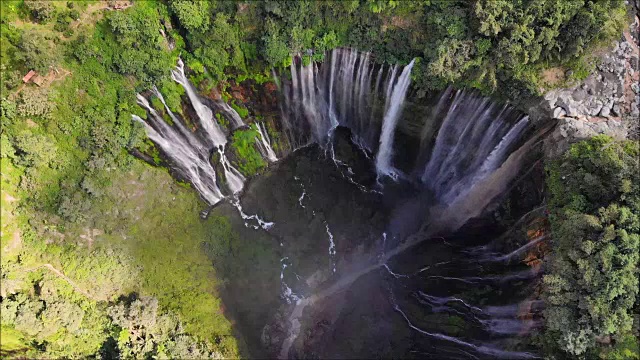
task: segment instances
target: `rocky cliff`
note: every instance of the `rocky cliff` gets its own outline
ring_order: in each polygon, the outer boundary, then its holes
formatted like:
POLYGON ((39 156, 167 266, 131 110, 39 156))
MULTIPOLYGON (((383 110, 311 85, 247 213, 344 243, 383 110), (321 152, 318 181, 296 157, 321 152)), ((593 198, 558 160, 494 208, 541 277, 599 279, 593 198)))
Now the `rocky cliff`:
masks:
POLYGON ((571 87, 549 91, 527 111, 533 119, 540 120, 552 118, 558 122, 554 132, 547 138, 545 146, 547 155, 555 156, 564 152, 572 142, 600 134, 606 134, 616 138, 637 138, 639 125, 640 89, 639 82, 640 78, 639 65, 640 52, 638 42, 640 20, 636 14, 634 21, 617 42, 600 56, 595 69, 587 78, 571 87))

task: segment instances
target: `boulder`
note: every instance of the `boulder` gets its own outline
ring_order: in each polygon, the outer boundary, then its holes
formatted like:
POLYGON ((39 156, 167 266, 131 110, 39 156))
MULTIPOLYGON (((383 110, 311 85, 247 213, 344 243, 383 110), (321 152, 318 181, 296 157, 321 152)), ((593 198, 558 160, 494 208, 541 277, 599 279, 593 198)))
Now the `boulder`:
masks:
POLYGON ((580 113, 578 109, 578 104, 574 101, 568 97, 565 97, 558 99, 557 104, 560 107, 565 111, 567 116, 572 117, 576 117, 581 114, 580 113))
POLYGON ((560 118, 564 117, 566 115, 566 111, 561 107, 556 107, 553 112, 553 118, 557 119, 560 118))
POLYGON ((585 104, 586 110, 587 113, 592 116, 597 116, 600 112, 604 105, 601 101, 593 98, 585 104))
POLYGON ((614 104, 614 106, 612 108, 612 114, 615 116, 621 116, 621 110, 619 105, 618 104, 614 104))

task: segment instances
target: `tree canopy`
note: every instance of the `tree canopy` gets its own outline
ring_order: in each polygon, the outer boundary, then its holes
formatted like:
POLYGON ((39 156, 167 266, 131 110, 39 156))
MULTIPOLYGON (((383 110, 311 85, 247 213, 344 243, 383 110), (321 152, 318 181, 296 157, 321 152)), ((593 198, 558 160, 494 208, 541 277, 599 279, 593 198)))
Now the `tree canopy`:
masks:
POLYGON ((550 190, 551 221, 554 239, 554 249, 548 273, 544 278, 546 300, 548 304, 545 314, 547 329, 550 337, 560 349, 572 355, 584 355, 593 349, 598 340, 602 342, 611 337, 617 342, 624 344, 632 329, 633 319, 633 308, 638 295, 638 287, 640 239, 640 177, 638 165, 640 150, 638 143, 633 141, 617 142, 605 136, 598 136, 573 145, 565 156, 551 165, 549 169, 548 185, 550 190))

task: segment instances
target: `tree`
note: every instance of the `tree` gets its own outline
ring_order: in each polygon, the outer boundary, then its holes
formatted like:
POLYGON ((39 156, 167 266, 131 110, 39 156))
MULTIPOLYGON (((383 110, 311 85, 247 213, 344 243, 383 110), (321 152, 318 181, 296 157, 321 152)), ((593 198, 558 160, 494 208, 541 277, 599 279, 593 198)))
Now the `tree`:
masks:
POLYGON ((35 167, 33 168, 47 167, 56 157, 57 148, 55 143, 52 139, 45 135, 40 135, 34 134, 28 131, 25 131, 16 137, 16 147, 19 151, 21 162, 28 166, 35 167))
POLYGON ((55 17, 55 13, 56 11, 55 7, 51 1, 43 0, 25 0, 24 5, 33 17, 41 23, 46 23, 55 17))
POLYGON ((447 83, 454 82, 461 78, 471 64, 470 60, 472 56, 474 47, 471 41, 461 41, 454 39, 447 39, 436 47, 436 56, 428 65, 430 74, 434 76, 442 79, 447 83))
POLYGON ((282 66, 290 62, 291 52, 284 38, 280 35, 276 23, 268 19, 266 27, 267 31, 263 38, 265 46, 264 52, 267 62, 273 66, 282 66))
POLYGON ((115 324, 121 328, 118 342, 121 358, 141 358, 158 357, 162 358, 201 359, 218 358, 222 355, 210 350, 210 346, 184 333, 183 327, 174 316, 167 314, 159 314, 157 299, 150 297, 142 297, 133 301, 129 304, 122 301, 110 307, 108 311, 115 324))
POLYGON ((17 107, 15 102, 7 98, 3 97, 4 98, 0 98, 0 115, 3 119, 3 123, 7 120, 12 120, 15 118, 17 111, 17 107))
POLYGON ((21 51, 15 56, 20 60, 24 61, 25 65, 30 69, 34 69, 42 73, 47 73, 52 65, 54 65, 58 57, 57 50, 52 41, 46 33, 37 29, 28 29, 23 32, 18 47, 21 51))
POLYGON ((72 333, 78 331, 82 322, 84 315, 84 311, 76 304, 65 301, 56 301, 54 302, 47 302, 45 310, 41 313, 41 317, 43 324, 45 336, 53 335, 60 330, 61 327, 72 333))
POLYGON ((190 33, 199 32, 204 32, 209 29, 211 12, 210 5, 211 5, 209 1, 179 0, 172 0, 170 3, 170 8, 176 15, 182 26, 190 33))
POLYGON ((36 117, 49 118, 56 105, 49 99, 49 92, 47 88, 26 87, 20 94, 19 102, 17 108, 18 115, 25 117, 36 117))
POLYGON ((211 74, 220 79, 226 78, 227 67, 231 67, 242 72, 246 72, 244 60, 244 55, 240 46, 241 43, 236 26, 230 22, 230 17, 223 13, 218 13, 215 17, 212 26, 206 33, 200 34, 194 34, 189 37, 194 53, 211 74))
POLYGON ((548 186, 551 193, 551 223, 555 243, 548 273, 544 278, 546 307, 545 314, 547 336, 563 351, 575 356, 583 355, 595 346, 596 340, 613 336, 615 341, 624 339, 631 330, 633 319, 632 310, 638 294, 638 266, 640 246, 640 177, 637 171, 640 146, 633 141, 617 142, 607 136, 597 136, 591 139, 574 144, 563 158, 553 163, 549 168, 548 186))

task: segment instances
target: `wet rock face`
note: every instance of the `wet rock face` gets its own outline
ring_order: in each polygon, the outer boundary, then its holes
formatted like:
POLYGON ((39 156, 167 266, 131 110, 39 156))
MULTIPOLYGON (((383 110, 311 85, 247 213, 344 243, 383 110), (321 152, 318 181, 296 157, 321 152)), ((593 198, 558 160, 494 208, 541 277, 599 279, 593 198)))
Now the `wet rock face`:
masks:
POLYGON ((289 327, 288 316, 297 298, 305 298, 332 279, 335 267, 337 273, 344 272, 360 255, 374 252, 379 243, 387 215, 379 194, 363 191, 345 176, 349 175, 353 182, 371 187, 375 186, 375 171, 373 165, 363 152, 350 142, 348 130, 340 128, 335 135, 335 159, 345 165, 336 166, 330 153, 315 145, 297 150, 275 164, 265 173, 251 180, 247 185, 241 201, 243 209, 247 214, 255 214, 275 224, 268 231, 253 228, 251 222, 247 228, 234 208, 226 204, 218 205, 211 214, 229 217, 233 229, 239 236, 236 244, 230 244, 229 265, 221 268, 219 276, 228 279, 222 291, 223 299, 237 321, 238 330, 247 341, 252 357, 274 358, 278 356, 283 341, 288 335, 289 327), (331 238, 335 245, 331 254, 331 238))

